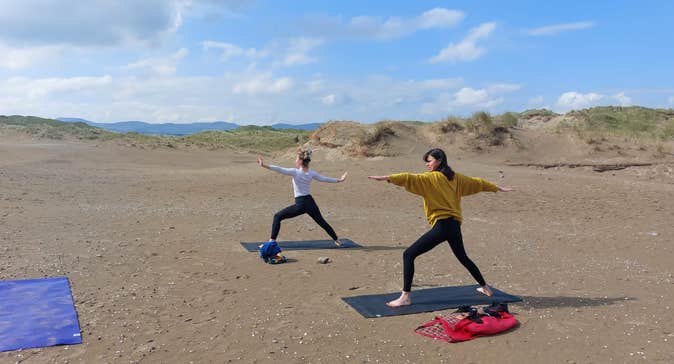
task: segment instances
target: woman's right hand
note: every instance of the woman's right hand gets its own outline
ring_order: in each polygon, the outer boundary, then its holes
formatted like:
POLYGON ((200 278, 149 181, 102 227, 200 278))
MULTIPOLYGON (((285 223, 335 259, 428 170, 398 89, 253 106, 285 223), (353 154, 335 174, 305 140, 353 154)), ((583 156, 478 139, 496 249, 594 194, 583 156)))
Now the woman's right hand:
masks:
POLYGON ((369 180, 370 179, 381 181, 388 181, 388 176, 368 176, 369 180))

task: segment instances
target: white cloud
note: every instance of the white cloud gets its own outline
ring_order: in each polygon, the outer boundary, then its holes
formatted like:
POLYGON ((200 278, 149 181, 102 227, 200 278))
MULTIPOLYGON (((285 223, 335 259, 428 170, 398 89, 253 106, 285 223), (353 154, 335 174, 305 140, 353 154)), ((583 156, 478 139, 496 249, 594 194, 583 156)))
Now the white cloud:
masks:
POLYGON ((576 110, 598 105, 606 96, 600 94, 594 93, 590 93, 584 94, 576 92, 566 92, 561 95, 557 101, 556 106, 558 110, 563 111, 576 110))
POLYGON ((626 96, 624 92, 621 92, 617 94, 612 97, 617 100, 621 106, 628 106, 632 104, 632 101, 630 97, 626 96))
POLYGON ((454 26, 460 22, 465 18, 465 13, 459 11, 442 8, 435 8, 425 12, 416 19, 419 29, 446 28, 454 26))
POLYGON ((261 94, 276 94, 285 92, 289 90, 293 87, 294 83, 293 79, 288 77, 283 77, 274 79, 271 73, 261 73, 241 82, 237 83, 233 88, 233 92, 236 94, 256 95, 261 94))
POLYGON ((300 38, 292 39, 286 55, 283 62, 284 65, 289 66, 305 64, 316 62, 316 58, 312 57, 308 54, 311 50, 323 43, 321 39, 307 38, 300 38))
POLYGON ((489 36, 496 26, 496 23, 492 22, 484 23, 477 27, 472 29, 468 35, 465 40, 469 41, 474 42, 482 38, 489 36))
POLYGON ((451 61, 453 62, 468 61, 474 60, 479 58, 486 53, 486 49, 476 45, 476 42, 481 39, 488 37, 495 28, 497 23, 491 22, 481 24, 481 25, 471 30, 469 34, 460 42, 456 44, 451 43, 428 61, 431 63, 435 63, 451 61))
POLYGON ((17 48, 4 46, 0 43, 0 68, 6 68, 12 70, 16 70, 28 67, 36 64, 49 62, 62 53, 62 47, 44 46, 28 48, 17 48))
POLYGON ((449 89, 457 87, 462 83, 462 78, 446 78, 444 79, 436 79, 424 80, 419 82, 422 87, 428 89, 449 89))
POLYGON ((151 58, 143 59, 123 67, 124 70, 145 69, 150 70, 150 71, 160 75, 170 75, 175 73, 179 62, 188 55, 188 51, 186 48, 182 48, 167 58, 151 58))
POLYGON ((434 98, 432 101, 424 102, 419 111, 423 114, 440 117, 444 114, 462 111, 474 111, 480 109, 489 109, 494 107, 503 103, 504 97, 495 97, 486 89, 475 89, 468 87, 464 87, 454 93, 443 93, 434 98))
POLYGON ((186 16, 216 20, 222 20, 222 18, 237 18, 241 16, 239 13, 251 4, 255 2, 255 0, 179 0, 178 2, 181 6, 181 11, 186 16))
POLYGON ((321 98, 322 103, 326 105, 331 105, 335 104, 337 97, 335 94, 329 94, 331 95, 327 95, 321 98))
POLYGON ((32 47, 47 45, 62 45, 84 47, 100 47, 156 44, 181 27, 185 18, 190 16, 205 17, 214 14, 232 14, 246 7, 253 0, 102 0, 90 1, 68 0, 53 1, 35 0, 22 0, 20 1, 0 1, 0 40, 15 46, 32 47))
POLYGON ((493 84, 488 86, 487 89, 490 93, 495 93, 510 92, 517 91, 521 89, 521 85, 517 84, 513 84, 502 83, 498 84, 493 84))
POLYGON ((459 105, 471 105, 480 104, 488 101, 488 95, 487 91, 483 89, 477 90, 470 88, 463 88, 456 93, 455 94, 455 103, 459 105))
POLYGON ((180 1, 150 0, 139 1, 131 0, 119 0, 83 1, 69 0, 58 1, 25 0, 12 2, 0 2, 0 22, 2 29, 0 35, 8 44, 19 44, 23 46, 58 45, 92 46, 97 47, 156 43, 180 27, 182 22, 180 1))
POLYGON ((576 22, 572 23, 556 24, 537 28, 533 29, 527 31, 527 34, 534 36, 556 35, 562 32, 576 30, 585 29, 593 27, 596 23, 589 21, 583 22, 576 22))
POLYGON ((393 17, 383 20, 377 17, 369 16, 358 16, 351 19, 347 27, 348 32, 355 35, 359 35, 363 37, 370 37, 383 40, 397 38, 413 32, 413 29, 406 27, 402 19, 398 17, 393 17))
POLYGON ((332 38, 358 38, 384 40, 390 40, 406 36, 422 30, 446 28, 455 26, 465 18, 465 14, 460 11, 442 8, 434 8, 414 17, 382 17, 362 15, 350 18, 345 21, 340 17, 316 16, 305 20, 304 27, 309 34, 315 34, 332 38))
POLYGON ((204 50, 216 49, 221 51, 221 59, 225 61, 231 58, 243 56, 251 58, 257 55, 264 55, 260 52, 253 48, 249 48, 245 49, 233 44, 229 43, 220 42, 212 41, 203 41, 201 44, 204 50))
POLYGON ((674 96, 672 96, 668 99, 669 105, 674 105, 674 96))
POLYGON ((112 76, 106 75, 107 76, 95 77, 52 78, 40 79, 33 80, 21 77, 11 78, 4 82, 3 89, 11 90, 11 93, 16 96, 24 95, 31 99, 46 97, 50 95, 59 96, 64 93, 73 92, 94 90, 112 84, 112 76))
POLYGON ((320 97, 320 102, 324 105, 332 107, 342 106, 347 104, 350 102, 350 98, 345 93, 340 90, 333 93, 328 94, 324 96, 320 97))
POLYGON ((434 120, 455 112, 469 112, 498 106, 504 99, 489 93, 488 88, 461 88, 460 79, 433 79, 399 80, 384 76, 373 76, 353 79, 331 78, 317 74, 298 80, 266 70, 252 68, 240 72, 188 77, 177 74, 150 73, 144 77, 132 76, 110 76, 36 79, 20 78, 0 81, 0 109, 2 113, 29 115, 54 118, 63 116, 80 117, 95 121, 106 122, 129 120, 141 120, 149 122, 189 122, 223 120, 247 124, 268 124, 279 121, 298 122, 326 121, 332 119, 356 120, 362 122, 372 122, 385 119, 420 120, 422 116, 434 120), (424 114, 419 113, 421 104, 428 104, 422 110, 424 114))
POLYGON ((221 57, 223 61, 236 57, 245 57, 249 59, 261 60, 272 55, 276 55, 277 60, 272 63, 276 66, 286 66, 284 67, 313 63, 318 60, 309 54, 314 49, 323 43, 322 39, 302 37, 285 40, 275 41, 262 49, 250 48, 245 49, 234 44, 214 41, 203 41, 201 44, 204 50, 216 49, 222 52, 221 57))
POLYGON ((305 86, 309 93, 316 93, 321 91, 324 87, 325 82, 322 78, 318 77, 313 79, 306 82, 305 81, 305 86))
POLYGON ((452 104, 452 96, 448 93, 443 93, 436 95, 435 99, 423 102, 419 108, 419 112, 423 115, 432 116, 438 116, 444 114, 452 113, 454 111, 454 107, 452 104))

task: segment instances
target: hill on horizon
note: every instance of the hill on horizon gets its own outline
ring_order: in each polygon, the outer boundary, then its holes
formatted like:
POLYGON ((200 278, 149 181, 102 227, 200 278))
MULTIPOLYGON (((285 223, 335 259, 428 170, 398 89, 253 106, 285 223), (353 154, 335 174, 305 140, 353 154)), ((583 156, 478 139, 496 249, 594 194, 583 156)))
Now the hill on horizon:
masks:
MULTIPOLYGON (((119 133, 126 133, 133 132, 142 134, 159 135, 185 136, 207 131, 225 131, 235 129, 245 125, 222 121, 210 122, 178 123, 149 123, 141 121, 127 121, 108 123, 100 123, 80 118, 62 117, 54 119, 63 122, 78 122, 97 127, 106 130, 119 133)), ((323 124, 319 123, 302 124, 296 125, 286 123, 277 123, 270 126, 276 129, 285 129, 314 130, 319 128, 323 124)))
POLYGON ((365 124, 352 121, 328 121, 315 130, 283 129, 266 126, 242 126, 229 130, 210 130, 188 135, 153 135, 134 132, 116 133, 76 120, 69 122, 26 116, 0 116, 0 137, 25 135, 39 139, 109 142, 140 148, 189 148, 222 149, 260 153, 289 153, 294 147, 305 146, 322 150, 321 154, 330 158, 357 158, 388 157, 423 152, 426 148, 439 146, 451 153, 480 155, 522 162, 569 163, 586 162, 594 159, 639 161, 674 157, 674 110, 637 107, 597 107, 559 114, 546 110, 530 110, 520 113, 510 112, 493 116, 486 112, 476 112, 469 118, 450 117, 433 122, 387 120, 372 124, 365 124))

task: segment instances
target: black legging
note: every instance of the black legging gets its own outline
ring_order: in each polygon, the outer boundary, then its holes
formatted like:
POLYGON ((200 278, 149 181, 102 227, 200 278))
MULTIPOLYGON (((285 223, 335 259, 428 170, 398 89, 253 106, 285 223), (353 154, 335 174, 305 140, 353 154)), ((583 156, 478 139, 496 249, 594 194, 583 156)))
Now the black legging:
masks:
POLYGON ((420 255, 429 251, 444 241, 448 241, 451 248, 454 254, 463 265, 472 275, 479 285, 483 286, 486 284, 478 268, 466 254, 463 244, 462 236, 459 222, 450 217, 436 222, 432 229, 423 235, 414 243, 403 252, 403 272, 404 280, 403 291, 410 293, 414 274, 414 260, 420 255))
POLYGON ((318 207, 311 195, 306 195, 304 196, 295 197, 295 204, 285 208, 274 215, 271 235, 271 239, 275 240, 279 233, 282 220, 295 217, 305 213, 309 214, 317 224, 321 226, 330 236, 334 240, 339 239, 333 229, 322 216, 318 207))

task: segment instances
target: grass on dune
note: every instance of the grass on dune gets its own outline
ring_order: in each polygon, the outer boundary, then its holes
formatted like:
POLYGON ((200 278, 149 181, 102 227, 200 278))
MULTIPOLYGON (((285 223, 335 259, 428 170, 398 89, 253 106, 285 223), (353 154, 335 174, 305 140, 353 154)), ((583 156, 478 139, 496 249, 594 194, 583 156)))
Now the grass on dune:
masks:
POLYGON ((262 127, 258 126, 243 126, 229 131, 207 131, 188 136, 182 137, 178 140, 185 144, 208 148, 221 148, 242 149, 250 151, 269 152, 288 149, 294 146, 299 146, 307 141, 311 132, 297 129, 277 129, 267 126, 262 127))
POLYGON ((657 109, 653 109, 641 107, 598 107, 571 112, 570 115, 578 119, 581 123, 576 123, 573 127, 580 132, 591 133, 602 133, 615 136, 625 136, 640 139, 652 139, 665 141, 674 139, 674 110, 657 109))
POLYGON ((36 137, 57 140, 72 139, 96 141, 107 141, 136 146, 153 148, 162 147, 177 148, 181 147, 196 146, 211 149, 217 149, 224 148, 267 153, 286 149, 303 144, 307 141, 311 132, 297 129, 275 129, 271 127, 249 126, 243 126, 230 131, 209 131, 181 137, 162 135, 149 135, 132 132, 128 133, 116 133, 108 131, 79 122, 73 123, 28 116, 0 116, 0 128, 24 133, 36 137))

